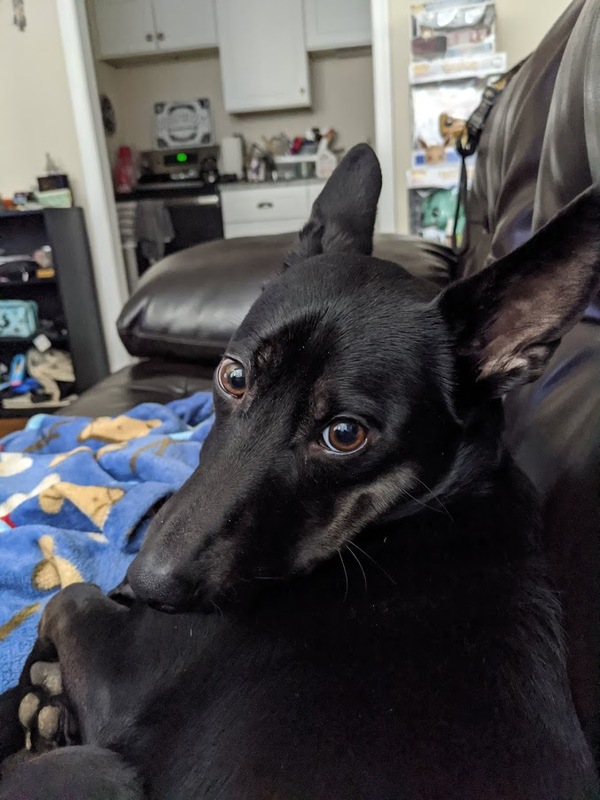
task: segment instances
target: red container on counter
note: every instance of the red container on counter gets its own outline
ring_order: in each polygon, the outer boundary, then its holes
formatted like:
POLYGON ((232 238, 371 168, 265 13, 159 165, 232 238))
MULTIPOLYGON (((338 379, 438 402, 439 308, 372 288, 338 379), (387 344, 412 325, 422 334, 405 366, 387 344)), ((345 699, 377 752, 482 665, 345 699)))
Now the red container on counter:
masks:
POLYGON ((114 179, 115 189, 117 193, 125 193, 133 191, 136 181, 133 152, 131 148, 126 146, 121 146, 118 151, 117 160, 114 173, 114 179))

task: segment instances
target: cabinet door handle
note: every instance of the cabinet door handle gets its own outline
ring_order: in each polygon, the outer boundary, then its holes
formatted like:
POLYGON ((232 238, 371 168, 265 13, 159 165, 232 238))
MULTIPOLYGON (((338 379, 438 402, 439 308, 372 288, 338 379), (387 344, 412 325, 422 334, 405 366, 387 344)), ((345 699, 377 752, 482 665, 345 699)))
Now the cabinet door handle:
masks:
POLYGON ((151 33, 147 33, 145 37, 145 40, 148 42, 152 42, 154 38, 153 34, 151 33))
POLYGON ((265 201, 266 202, 261 202, 257 204, 257 208, 260 209, 264 209, 273 208, 273 204, 274 203, 265 201))
POLYGON ((165 34, 161 32, 160 31, 157 35, 158 42, 159 41, 164 41, 165 39, 165 34))

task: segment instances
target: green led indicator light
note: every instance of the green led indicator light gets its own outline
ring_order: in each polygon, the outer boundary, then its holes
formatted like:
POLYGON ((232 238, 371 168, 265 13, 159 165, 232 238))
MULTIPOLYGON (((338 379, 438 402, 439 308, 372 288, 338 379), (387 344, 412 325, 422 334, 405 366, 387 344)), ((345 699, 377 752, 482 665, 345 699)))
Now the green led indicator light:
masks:
POLYGON ((185 153, 177 153, 176 158, 179 163, 183 163, 187 162, 189 156, 185 153))

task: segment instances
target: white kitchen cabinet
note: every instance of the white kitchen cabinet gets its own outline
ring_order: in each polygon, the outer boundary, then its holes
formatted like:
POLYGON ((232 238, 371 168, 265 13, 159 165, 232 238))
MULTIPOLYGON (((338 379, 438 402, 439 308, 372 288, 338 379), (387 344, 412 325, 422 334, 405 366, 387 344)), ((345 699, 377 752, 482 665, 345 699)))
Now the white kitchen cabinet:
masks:
POLYGON ((101 57, 116 57, 126 55, 137 55, 156 52, 155 29, 153 11, 150 0, 95 0, 94 8, 95 12, 99 49, 101 57))
POLYGON ((120 58, 162 52, 176 52, 217 46, 214 6, 214 0, 95 0, 94 5, 98 38, 99 53, 102 58, 120 58))
POLYGON ((310 106, 310 93, 307 50, 305 45, 302 0, 216 0, 217 26, 225 110, 234 113, 310 106))
POLYGON ((309 207, 311 210, 314 203, 320 194, 326 181, 312 183, 308 185, 308 199, 309 207))
POLYGON ((306 222, 306 218, 300 217, 299 218, 284 220, 274 220, 268 223, 260 222, 232 223, 224 228, 224 234, 226 239, 272 235, 284 233, 295 233, 301 230, 306 222))
POLYGON ((306 44, 308 51, 363 46, 371 44, 371 27, 370 0, 303 0, 305 25, 306 44))
POLYGON ((157 38, 158 50, 167 51, 217 47, 217 39, 214 0, 153 0, 157 38))
POLYGON ((297 182, 253 185, 247 184, 222 185, 221 190, 221 198, 224 233, 226 239, 244 236, 257 236, 288 232, 298 232, 308 220, 313 200, 320 192, 325 182, 316 181, 304 182, 297 182))

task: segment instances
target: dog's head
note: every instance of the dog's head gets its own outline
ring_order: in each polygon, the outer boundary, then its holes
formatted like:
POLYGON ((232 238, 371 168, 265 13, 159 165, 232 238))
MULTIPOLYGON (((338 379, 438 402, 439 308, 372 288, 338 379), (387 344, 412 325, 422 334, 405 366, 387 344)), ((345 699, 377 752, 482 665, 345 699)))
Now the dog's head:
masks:
POLYGON ((351 149, 325 187, 280 276, 268 285, 235 334, 214 378, 216 422, 203 448, 200 467, 158 514, 129 575, 134 592, 141 599, 167 607, 183 607, 194 599, 210 603, 245 582, 306 572, 334 556, 345 543, 385 520, 417 513, 433 494, 442 503, 477 487, 477 469, 488 475, 500 447, 499 398, 507 391, 540 375, 562 335, 581 315, 597 282, 600 253, 600 193, 590 190, 517 251, 470 279, 452 286, 440 294, 393 263, 370 256, 381 175, 373 150, 364 145, 351 149))

